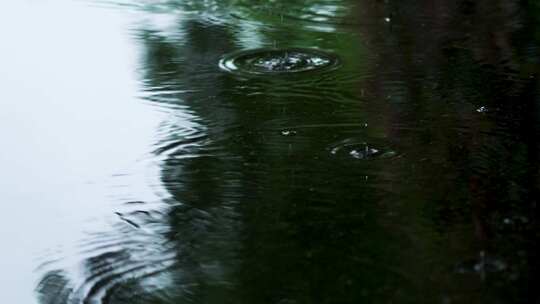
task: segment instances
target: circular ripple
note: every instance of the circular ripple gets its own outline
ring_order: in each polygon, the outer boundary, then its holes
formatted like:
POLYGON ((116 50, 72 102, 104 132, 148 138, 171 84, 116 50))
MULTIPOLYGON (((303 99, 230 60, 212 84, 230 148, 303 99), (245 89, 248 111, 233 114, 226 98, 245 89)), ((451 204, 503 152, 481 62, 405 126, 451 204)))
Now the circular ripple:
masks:
POLYGON ((373 146, 365 142, 359 142, 347 140, 335 144, 331 146, 329 150, 332 155, 363 160, 384 159, 392 158, 398 155, 396 152, 392 150, 373 146))
POLYGON ((233 53, 225 56, 219 63, 220 68, 226 71, 236 73, 241 73, 258 75, 273 74, 295 73, 326 69, 338 66, 338 61, 336 57, 320 50, 299 48, 277 49, 263 48, 233 53))

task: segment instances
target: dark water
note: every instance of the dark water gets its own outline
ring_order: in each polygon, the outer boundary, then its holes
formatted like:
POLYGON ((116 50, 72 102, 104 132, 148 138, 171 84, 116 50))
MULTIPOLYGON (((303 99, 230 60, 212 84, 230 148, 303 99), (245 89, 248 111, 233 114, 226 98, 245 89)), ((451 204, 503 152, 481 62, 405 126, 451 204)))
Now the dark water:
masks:
POLYGON ((11 303, 61 304, 66 303, 269 303, 273 304, 346 303, 539 303, 537 202, 540 188, 540 80, 540 5, 533 1, 425 1, 309 0, 145 1, 141 0, 66 2, 12 4, 15 11, 31 18, 21 22, 13 13, 3 62, 8 72, 0 76, 6 87, 0 95, 7 114, 2 115, 6 148, 0 160, 7 173, 0 180, 6 185, 2 210, 7 218, 0 226, 6 232, 5 251, 2 255, 1 289, 11 303))

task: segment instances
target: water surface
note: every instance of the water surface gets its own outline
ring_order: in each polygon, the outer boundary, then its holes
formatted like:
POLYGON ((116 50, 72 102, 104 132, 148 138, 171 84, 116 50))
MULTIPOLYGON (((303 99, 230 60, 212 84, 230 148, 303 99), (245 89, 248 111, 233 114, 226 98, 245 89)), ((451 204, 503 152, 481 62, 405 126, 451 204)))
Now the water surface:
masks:
POLYGON ((3 4, 1 33, 6 46, 0 49, 1 113, 0 128, 4 146, 0 158, 4 221, 0 224, 5 249, 1 256, 0 290, 9 303, 69 304, 76 303, 537 303, 538 235, 536 211, 539 186, 538 134, 539 6, 525 1, 399 1, 297 0, 279 1, 144 1, 140 0, 82 1, 56 0, 43 2, 23 1, 3 4))

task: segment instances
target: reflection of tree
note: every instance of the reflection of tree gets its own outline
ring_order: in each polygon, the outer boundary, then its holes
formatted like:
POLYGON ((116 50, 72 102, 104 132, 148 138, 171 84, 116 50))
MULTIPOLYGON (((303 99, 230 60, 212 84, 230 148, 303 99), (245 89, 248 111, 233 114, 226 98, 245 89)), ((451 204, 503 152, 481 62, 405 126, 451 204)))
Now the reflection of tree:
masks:
POLYGON ((41 281, 36 290, 39 292, 39 299, 40 303, 68 303, 70 295, 73 291, 69 281, 68 276, 60 271, 53 271, 48 273, 41 281))
MULTIPOLYGON (((175 149, 163 151, 168 156, 163 166, 163 181, 171 195, 184 205, 168 213, 175 235, 171 236, 180 246, 189 246, 181 254, 190 256, 187 267, 212 264, 222 276, 216 277, 202 271, 192 292, 200 296, 225 292, 237 302, 258 303, 330 301, 351 302, 362 298, 383 299, 409 288, 404 275, 391 266, 401 241, 390 236, 378 227, 376 215, 377 194, 363 178, 366 172, 377 172, 377 162, 349 164, 349 159, 332 158, 327 150, 329 145, 346 137, 363 136, 360 128, 330 129, 319 128, 299 130, 295 137, 283 137, 279 131, 284 128, 336 122, 360 125, 361 114, 354 98, 357 86, 339 82, 344 74, 322 75, 288 76, 282 79, 237 79, 216 70, 219 57, 231 49, 219 40, 230 41, 223 29, 215 27, 207 31, 197 31, 203 24, 185 24, 185 44, 173 46, 164 39, 155 38, 145 40, 149 54, 182 54, 182 62, 187 65, 200 66, 205 76, 193 81, 180 64, 173 73, 149 56, 146 72, 147 83, 153 83, 152 79, 159 79, 158 83, 177 83, 169 91, 189 91, 175 101, 195 116, 204 126, 198 147, 185 147, 180 139, 175 149), (200 43, 209 34, 213 35, 211 48, 200 43), (340 95, 351 99, 340 106, 340 95), (172 75, 164 80, 162 75, 172 75)), ((165 91, 155 91, 152 100, 170 102, 165 91)), ((307 41, 296 39, 302 44, 308 45, 307 41)), ((288 33, 294 41, 295 33, 288 33)), ((171 134, 182 133, 181 128, 171 134)))
MULTIPOLYGON (((322 33, 273 18, 259 14, 244 15, 277 22, 267 27, 250 24, 268 45, 278 38, 280 45, 320 47, 337 51, 345 65, 340 70, 325 74, 243 79, 220 72, 216 64, 222 55, 241 47, 237 24, 254 21, 237 19, 232 22, 199 22, 192 19, 180 20, 174 37, 149 28, 139 31, 145 52, 141 62, 142 80, 150 100, 171 109, 170 121, 165 122, 155 154, 164 159, 161 165, 161 182, 171 197, 163 200, 171 206, 161 220, 170 227, 160 235, 167 258, 157 258, 153 269, 133 246, 85 260, 88 277, 99 276, 99 272, 115 274, 122 262, 136 268, 131 277, 114 284, 107 297, 108 303, 390 303, 430 303, 450 300, 454 303, 506 302, 519 303, 528 298, 525 287, 535 276, 534 252, 535 222, 531 216, 538 186, 536 80, 520 74, 523 63, 521 44, 533 40, 512 24, 525 23, 525 14, 510 14, 519 4, 502 6, 499 14, 493 14, 487 3, 441 1, 437 4, 363 1, 360 38, 348 28, 340 32, 322 33), (394 145, 403 156, 395 159, 366 162, 331 155, 328 150, 334 143, 351 138, 394 145), (478 275, 462 275, 453 270, 454 265, 481 250, 502 258, 508 266, 503 272, 490 273, 486 283, 478 275), (475 111, 483 105, 489 110, 485 114, 475 111), (370 55, 360 49, 363 44, 369 45, 370 55), (513 225, 500 225, 508 218, 513 225), (392 25, 383 19, 390 15, 392 25), (360 54, 371 60, 358 60, 360 54), (519 44, 511 39, 519 35, 519 44), (185 126, 186 116, 192 125, 185 126)), ((41 283, 42 303, 65 303, 72 284, 61 272, 50 272, 41 283)), ((227 5, 249 11, 243 1, 231 1, 227 5)), ((175 1, 161 6, 160 12, 186 3, 175 1)), ((190 11, 203 10, 201 2, 191 2, 190 11)), ((121 238, 130 239, 131 231, 117 231, 121 238)), ((302 1, 291 3, 313 5, 326 1, 302 1)), ((533 63, 524 70, 535 71, 533 63)), ((336 24, 356 24, 334 20, 336 24)))
MULTIPOLYGON (((459 240, 461 248, 447 246, 456 257, 465 256, 470 249, 477 250, 474 266, 466 271, 479 272, 478 281, 468 283, 484 290, 474 293, 476 297, 502 302, 527 303, 538 297, 527 293, 538 270, 536 259, 537 252, 531 245, 531 241, 537 238, 533 214, 538 196, 538 109, 537 64, 538 54, 530 54, 530 44, 535 40, 532 22, 529 8, 518 1, 439 1, 436 6, 430 1, 421 1, 414 4, 395 2, 373 8, 374 15, 391 16, 391 24, 380 23, 385 36, 372 36, 377 31, 370 28, 363 34, 376 45, 375 50, 382 53, 384 69, 370 85, 370 90, 379 98, 387 98, 399 112, 388 123, 394 137, 400 138, 409 145, 408 151, 424 157, 412 160, 416 169, 410 171, 417 185, 425 185, 423 189, 406 189, 417 200, 424 201, 424 210, 452 243, 459 240), (489 280, 481 282, 487 273, 501 263, 505 261, 505 270, 488 276, 489 280), (465 236, 462 230, 469 225, 474 239, 465 236), (503 257, 497 262, 484 257, 489 255, 503 257)), ((467 277, 452 275, 448 287, 457 288, 467 277)), ((476 301, 470 293, 463 302, 476 301)), ((446 277, 442 268, 437 276, 446 277)))

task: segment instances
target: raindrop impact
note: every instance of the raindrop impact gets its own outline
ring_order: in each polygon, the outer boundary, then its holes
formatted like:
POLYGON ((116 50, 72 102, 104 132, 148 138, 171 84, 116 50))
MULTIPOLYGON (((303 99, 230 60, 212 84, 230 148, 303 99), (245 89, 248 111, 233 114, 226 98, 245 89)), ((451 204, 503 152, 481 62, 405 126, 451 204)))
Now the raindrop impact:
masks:
POLYGON ((360 142, 350 141, 346 140, 333 145, 329 149, 331 154, 335 156, 344 157, 362 160, 383 159, 394 158, 392 157, 398 156, 396 152, 392 150, 379 147, 375 147, 365 142, 360 142))
POLYGON ((297 134, 297 131, 293 130, 283 130, 279 133, 283 136, 293 136, 297 134))
POLYGON ((225 71, 236 73, 259 75, 296 73, 333 68, 338 66, 338 61, 335 56, 317 49, 290 48, 286 49, 264 48, 232 53, 225 56, 219 63, 220 68, 225 71))

